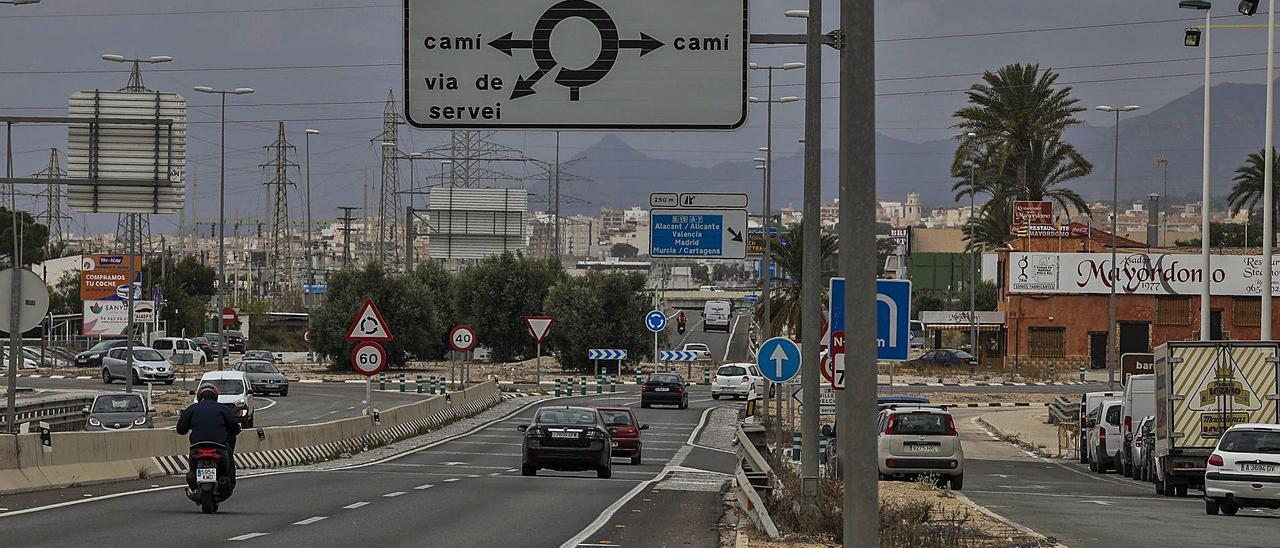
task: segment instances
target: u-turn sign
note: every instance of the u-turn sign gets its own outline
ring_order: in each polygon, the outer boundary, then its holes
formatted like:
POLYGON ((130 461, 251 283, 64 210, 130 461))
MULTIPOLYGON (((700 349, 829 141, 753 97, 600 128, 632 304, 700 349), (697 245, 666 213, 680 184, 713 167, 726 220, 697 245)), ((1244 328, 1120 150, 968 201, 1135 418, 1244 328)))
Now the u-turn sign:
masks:
MULTIPOLYGON (((877 359, 889 361, 906 361, 908 357, 911 337, 909 327, 910 320, 911 284, 910 280, 877 280, 876 291, 877 359)), ((844 278, 832 278, 830 282, 830 293, 831 303, 828 321, 830 332, 846 332, 844 302, 845 282, 844 278)))

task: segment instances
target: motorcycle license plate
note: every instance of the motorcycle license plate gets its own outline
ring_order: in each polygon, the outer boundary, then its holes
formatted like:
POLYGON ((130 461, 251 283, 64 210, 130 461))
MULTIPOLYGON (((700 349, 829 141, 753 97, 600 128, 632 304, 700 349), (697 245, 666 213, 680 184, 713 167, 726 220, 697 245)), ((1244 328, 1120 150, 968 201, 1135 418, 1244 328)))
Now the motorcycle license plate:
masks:
POLYGON ((217 477, 216 468, 202 468, 196 470, 196 479, 197 483, 216 483, 217 477))

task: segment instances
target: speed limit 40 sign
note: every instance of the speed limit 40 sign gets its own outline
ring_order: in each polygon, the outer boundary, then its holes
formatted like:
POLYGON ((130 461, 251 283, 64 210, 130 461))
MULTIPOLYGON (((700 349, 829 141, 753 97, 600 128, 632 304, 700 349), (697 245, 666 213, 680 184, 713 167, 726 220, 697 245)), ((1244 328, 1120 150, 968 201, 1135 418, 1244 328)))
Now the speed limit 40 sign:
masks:
POLYGON ((355 346, 352 352, 352 366, 354 371, 365 376, 371 376, 375 375, 384 369, 387 361, 387 357, 385 349, 379 344, 375 342, 368 341, 359 343, 355 346))
POLYGON ((477 338, 474 330, 470 325, 463 324, 452 329, 449 335, 449 342, 451 346, 455 351, 464 353, 473 350, 477 343, 477 338))

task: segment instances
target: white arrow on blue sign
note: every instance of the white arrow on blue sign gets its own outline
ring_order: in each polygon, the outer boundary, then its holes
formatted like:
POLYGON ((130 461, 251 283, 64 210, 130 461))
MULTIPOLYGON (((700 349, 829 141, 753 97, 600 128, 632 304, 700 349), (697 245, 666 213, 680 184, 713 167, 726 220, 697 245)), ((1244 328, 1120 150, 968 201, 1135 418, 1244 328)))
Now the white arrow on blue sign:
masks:
POLYGON ((758 365, 763 375, 768 379, 775 382, 784 382, 794 377, 799 371, 801 364, 800 348, 796 343, 785 337, 775 337, 765 341, 760 347, 757 353, 758 365))
POLYGON ((696 361, 700 358, 698 352, 682 351, 659 351, 659 360, 666 362, 681 362, 696 361))
MULTIPOLYGON (((911 299, 911 282, 907 280, 877 280, 876 290, 877 360, 904 361, 908 359, 911 337, 909 328, 911 299)), ((845 332, 845 315, 844 302, 845 280, 841 278, 832 278, 830 282, 829 333, 845 332)))
POLYGON ((623 360, 627 359, 627 351, 618 349, 589 349, 588 354, 588 359, 595 360, 623 360))
POLYGON ((653 310, 648 313, 645 318, 646 327, 651 331, 657 333, 663 331, 665 328, 667 323, 667 319, 664 313, 659 310, 653 310))

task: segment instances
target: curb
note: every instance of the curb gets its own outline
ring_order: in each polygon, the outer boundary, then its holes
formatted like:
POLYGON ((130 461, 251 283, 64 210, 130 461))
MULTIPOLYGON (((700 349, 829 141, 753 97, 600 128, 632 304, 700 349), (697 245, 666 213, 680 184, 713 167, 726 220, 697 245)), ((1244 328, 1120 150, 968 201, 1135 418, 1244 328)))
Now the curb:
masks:
POLYGON ((1093 382, 1067 381, 1052 381, 1050 382, 976 382, 968 383, 918 382, 910 383, 896 382, 891 385, 888 383, 877 383, 877 386, 912 387, 989 387, 1012 386, 1076 386, 1094 384, 1093 382))
POLYGON ((1058 458, 1049 455, 1038 447, 1031 443, 1009 435, 1003 431, 986 421, 982 416, 975 417, 976 421, 992 434, 1024 450, 1043 458, 1058 458))
POLYGON ((987 402, 985 403, 954 403, 928 404, 935 405, 944 406, 948 408, 986 408, 1009 407, 1047 407, 1053 405, 1050 403, 1041 403, 1019 402, 1007 403, 1009 402, 987 402))
POLYGON ((1066 545, 1051 539, 1044 535, 1027 527, 1017 523, 973 501, 959 491, 951 491, 951 493, 956 499, 977 511, 1018 531, 1035 538, 1054 548, 1067 548, 1066 545))

